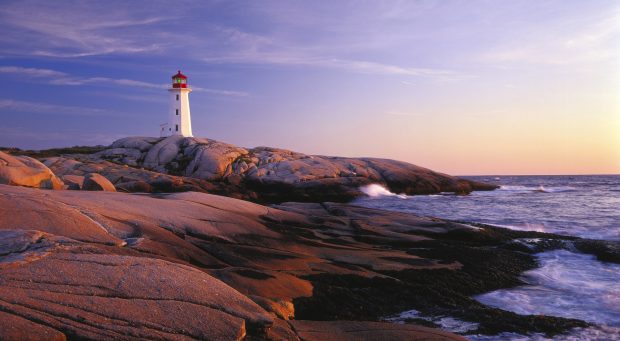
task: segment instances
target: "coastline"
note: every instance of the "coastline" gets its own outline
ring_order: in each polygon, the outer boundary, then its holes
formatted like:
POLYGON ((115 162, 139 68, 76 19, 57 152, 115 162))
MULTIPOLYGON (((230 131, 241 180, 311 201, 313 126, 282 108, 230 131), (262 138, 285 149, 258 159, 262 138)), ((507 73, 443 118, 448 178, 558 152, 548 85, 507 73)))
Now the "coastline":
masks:
MULTIPOLYGON (((247 335, 257 338, 281 337, 268 334, 293 332, 296 321, 380 321, 406 310, 416 309, 429 316, 449 316, 480 324, 474 334, 493 334, 504 332, 558 334, 589 325, 581 321, 547 316, 523 316, 479 304, 472 296, 493 290, 522 284, 519 278, 522 272, 537 267, 534 253, 576 245, 599 245, 583 249, 603 257, 616 254, 596 241, 583 241, 577 238, 534 232, 517 231, 480 224, 471 225, 439 219, 333 203, 290 203, 268 207, 228 198, 199 193, 184 193, 153 196, 134 194, 68 191, 45 191, 2 185, 2 230, 20 231, 20 225, 6 219, 8 212, 20 211, 40 215, 38 220, 24 213, 22 219, 29 222, 28 230, 42 230, 44 243, 51 243, 42 256, 40 241, 21 247, 19 252, 4 253, 2 271, 14 272, 60 254, 94 253, 163 260, 192 267, 217 278, 258 304, 267 316, 274 313, 272 324, 248 325, 247 335), (85 230, 83 224, 79 229, 49 230, 47 222, 58 220, 65 213, 52 205, 71 206, 82 216, 86 214, 99 225, 85 230), (168 212, 173 209, 194 213, 195 217, 180 221, 160 212, 168 212), (541 239, 534 245, 524 245, 519 239, 541 239), (205 221, 198 217, 215 215, 220 218, 205 221), (125 230, 129 227, 119 221, 132 221, 132 232, 125 230)), ((36 277, 25 278, 43 288, 69 284, 40 282, 36 277)), ((54 325, 61 330, 81 334, 67 325, 54 325)), ((409 322, 437 327, 419 318, 409 322)), ((13 308, 4 306, 5 311, 24 316, 13 308)), ((12 282, 23 290, 30 290, 17 282, 12 282)))
MULTIPOLYGON (((105 294, 94 312, 112 319, 108 307, 120 302, 129 308, 147 295, 155 300, 172 301, 197 314, 202 306, 224 314, 220 319, 238 327, 236 332, 219 334, 234 338, 265 339, 335 339, 368 333, 375 338, 400 339, 423 335, 444 339, 459 339, 458 335, 440 330, 444 321, 469 325, 458 332, 465 335, 495 335, 503 333, 558 335, 591 325, 576 319, 537 315, 520 315, 480 303, 474 297, 491 291, 523 285, 522 274, 538 267, 537 253, 561 249, 576 249, 605 261, 620 262, 620 244, 541 232, 515 230, 484 224, 420 216, 413 214, 318 200, 326 196, 308 197, 320 202, 272 202, 266 205, 203 192, 213 192, 248 200, 247 187, 231 183, 235 173, 213 180, 176 176, 103 160, 94 155, 62 155, 42 159, 53 171, 29 157, 3 157, 30 175, 8 174, 19 180, 28 180, 27 186, 73 186, 73 190, 44 190, 0 184, 0 231, 3 235, 0 273, 10 280, 0 283, 0 291, 15 287, 11 305, 2 306, 3 311, 69 336, 98 339, 92 331, 114 337, 142 335, 169 338, 168 334, 198 338, 215 337, 203 325, 177 320, 186 316, 163 313, 155 317, 136 310, 132 316, 122 316, 131 325, 158 325, 165 316, 167 327, 155 327, 146 332, 140 328, 80 321, 82 311, 93 311, 82 298, 74 298, 75 290, 101 296, 89 286, 101 287, 105 294), (150 276, 140 295, 101 275, 89 284, 78 269, 91 262, 93 253, 107 259, 105 270, 95 268, 88 270, 132 277, 150 276), (223 302, 206 291, 197 299, 191 291, 202 286, 198 283, 156 282, 157 272, 174 273, 191 269, 234 304, 223 302), (32 268, 48 269, 60 260, 65 277, 42 282, 32 268), (52 290, 56 298, 40 296, 41 303, 51 300, 71 301, 71 309, 24 301, 28 297, 52 290), (151 272, 135 274, 127 268, 127 262, 146 268, 151 272), (156 295, 166 286, 181 296, 156 295), (58 316, 70 316, 70 322, 58 320, 58 316), (186 322, 192 324, 190 329, 180 329, 186 322), (117 189, 136 193, 113 193, 117 189), (26 303, 27 310, 15 308, 26 303), (84 191, 88 185, 96 191, 84 191)), ((407 164, 410 170, 453 185, 457 179, 407 164)), ((296 176, 315 173, 303 167, 296 176)), ((272 190, 282 189, 281 184, 271 183, 272 190)), ((273 168, 287 159, 271 161, 273 168)), ((351 178, 335 176, 331 181, 351 178)), ((220 156, 214 154, 202 164, 220 156)), ((411 184, 421 179, 417 174, 411 184)))

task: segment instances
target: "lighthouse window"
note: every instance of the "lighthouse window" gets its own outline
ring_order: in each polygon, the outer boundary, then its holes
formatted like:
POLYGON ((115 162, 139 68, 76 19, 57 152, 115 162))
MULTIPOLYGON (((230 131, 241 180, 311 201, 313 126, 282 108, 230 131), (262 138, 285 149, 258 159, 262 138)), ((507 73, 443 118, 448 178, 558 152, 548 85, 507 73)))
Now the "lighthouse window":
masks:
POLYGON ((177 102, 179 100, 179 96, 177 93, 176 98, 177 102))
POLYGON ((176 109, 176 115, 179 115, 179 109, 176 109))
POLYGON ((178 131, 178 125, 175 125, 175 131, 178 131))

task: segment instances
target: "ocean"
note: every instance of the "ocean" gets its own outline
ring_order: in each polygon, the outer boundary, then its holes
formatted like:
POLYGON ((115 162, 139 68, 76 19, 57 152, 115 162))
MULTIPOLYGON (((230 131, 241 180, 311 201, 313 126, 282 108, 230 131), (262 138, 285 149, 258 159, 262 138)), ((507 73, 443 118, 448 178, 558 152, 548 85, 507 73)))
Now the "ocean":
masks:
MULTIPOLYGON (((407 196, 391 193, 381 186, 372 185, 362 189, 370 196, 357 200, 353 203, 361 206, 413 213, 419 215, 470 222, 477 222, 519 230, 529 230, 596 239, 620 241, 620 175, 598 175, 594 176, 486 176, 466 177, 474 180, 498 184, 500 188, 494 191, 472 193, 465 196, 447 194, 407 196)), ((521 314, 541 314, 581 319, 597 325, 591 328, 576 330, 560 339, 585 340, 620 340, 620 264, 599 262, 594 256, 563 250, 557 250, 537 254, 539 268, 523 273, 522 278, 528 285, 486 293, 475 298, 482 303, 521 314)), ((547 340, 543 335, 521 335, 507 333, 495 336, 467 336, 476 340, 547 340)), ((461 333, 463 325, 451 323, 444 328, 461 333)))

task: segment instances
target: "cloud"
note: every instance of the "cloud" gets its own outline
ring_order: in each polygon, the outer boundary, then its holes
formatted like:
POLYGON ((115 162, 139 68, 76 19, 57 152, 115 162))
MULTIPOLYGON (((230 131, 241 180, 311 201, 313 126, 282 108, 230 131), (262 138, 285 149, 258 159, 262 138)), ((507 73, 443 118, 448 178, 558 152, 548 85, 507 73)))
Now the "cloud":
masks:
MULTIPOLYGON (((167 89, 170 85, 163 83, 159 84, 130 79, 102 77, 81 77, 73 76, 63 72, 49 69, 29 68, 14 66, 1 66, 0 73, 15 74, 23 75, 41 80, 45 80, 48 84, 67 86, 74 86, 92 84, 113 84, 151 89, 167 89)), ((205 88, 192 86, 193 91, 203 92, 223 96, 246 97, 248 93, 239 91, 205 88)))
MULTIPOLYGON (((454 78, 459 76, 458 72, 441 68, 415 66, 408 63, 389 61, 401 59, 403 50, 401 44, 413 35, 394 32, 380 34, 383 26, 390 18, 375 21, 375 17, 368 8, 358 8, 351 13, 347 5, 342 3, 334 9, 334 13, 322 13, 324 9, 309 8, 305 5, 297 6, 278 4, 277 10, 270 4, 258 6, 249 6, 248 11, 264 18, 267 29, 248 31, 238 27, 233 27, 222 24, 213 24, 206 28, 209 38, 208 42, 196 37, 190 37, 193 46, 206 46, 202 52, 198 49, 192 49, 197 58, 206 63, 211 64, 268 65, 293 67, 297 66, 330 69, 354 73, 368 74, 442 78, 454 78), (344 21, 334 19, 339 18, 338 11, 345 11, 350 14, 357 14, 355 18, 344 21), (391 50, 401 52, 386 55, 391 50), (355 26, 355 31, 350 30, 355 26), (367 22, 372 18, 373 22, 367 22)), ((387 6, 386 10, 391 11, 393 6, 387 6)))
POLYGON ((65 116, 65 115, 74 116, 99 116, 101 115, 110 116, 110 111, 102 109, 73 106, 68 106, 45 103, 20 101, 9 99, 0 99, 0 110, 4 110, 24 112, 44 114, 51 114, 65 116))
POLYGON ((66 73, 49 69, 29 68, 14 66, 0 66, 0 73, 9 73, 20 74, 29 76, 34 77, 66 77, 67 75, 66 73))
MULTIPOLYGON (((3 50, 12 54, 64 58, 75 58, 116 53, 129 54, 160 51, 163 45, 154 35, 145 35, 142 26, 150 26, 170 20, 175 16, 159 16, 146 13, 138 17, 128 4, 117 3, 113 4, 74 2, 50 3, 44 2, 16 1, 4 3, 0 10, 0 29, 13 34, 5 34, 1 39, 4 43, 3 50)), ((157 7, 150 4, 149 7, 157 7)))
POLYGON ((520 63, 558 65, 587 64, 616 60, 620 55, 620 51, 617 40, 620 35, 620 11, 602 11, 598 14, 589 16, 583 15, 577 20, 558 20, 545 24, 544 30, 537 25, 526 28, 520 28, 505 40, 510 42, 496 47, 491 51, 483 54, 481 59, 486 62, 505 63, 520 63))
MULTIPOLYGON (((156 54, 178 58, 177 51, 182 50, 185 58, 197 59, 210 64, 260 64, 325 68, 355 73, 385 75, 401 75, 419 77, 456 77, 455 72, 449 70, 421 67, 398 62, 379 56, 368 58, 366 52, 376 53, 400 48, 394 44, 412 35, 392 31, 387 34, 380 34, 384 25, 395 19, 397 13, 417 16, 429 6, 401 3, 371 6, 343 2, 327 11, 325 7, 311 4, 295 5, 280 3, 246 4, 247 21, 253 29, 234 27, 246 25, 233 13, 229 13, 233 19, 224 20, 214 14, 231 11, 220 3, 189 4, 171 8, 167 3, 149 2, 147 7, 134 2, 88 3, 69 1, 51 5, 45 2, 13 1, 0 7, 0 30, 11 33, 0 36, 1 49, 4 53, 49 58, 81 58, 101 55, 156 54), (185 22, 192 23, 191 29, 185 26, 185 22), (341 15, 346 14, 351 16, 344 20, 341 15)), ((208 93, 233 96, 246 95, 235 91, 204 89, 208 93)), ((54 81, 59 85, 70 85, 72 79, 66 78, 54 81)), ((149 85, 134 84, 145 88, 149 85)), ((111 82, 100 78, 99 82, 111 82)), ((85 80, 92 83, 98 80, 85 80)))
POLYGON ((196 87, 193 86, 191 87, 193 91, 202 92, 218 95, 228 96, 239 97, 246 97, 250 95, 246 92, 237 91, 225 90, 221 90, 208 88, 196 87))
POLYGON ((107 145, 116 140, 127 136, 128 134, 87 132, 79 130, 60 131, 56 130, 52 131, 34 131, 30 128, 21 127, 0 127, 0 136, 2 140, 0 143, 3 147, 15 147, 33 149, 46 148, 50 148, 55 145, 57 147, 62 147, 78 145, 107 145))
POLYGON ((422 117, 427 116, 427 115, 420 113, 413 112, 393 111, 388 111, 384 113, 391 116, 404 117, 422 117))
POLYGON ((456 76, 459 74, 449 70, 426 68, 404 67, 401 66, 370 61, 315 57, 309 56, 302 56, 294 54, 274 54, 258 52, 249 52, 251 53, 236 54, 214 57, 206 57, 201 60, 207 63, 216 63, 247 64, 267 64, 297 66, 306 66, 339 69, 345 71, 357 73, 387 75, 420 76, 456 76))

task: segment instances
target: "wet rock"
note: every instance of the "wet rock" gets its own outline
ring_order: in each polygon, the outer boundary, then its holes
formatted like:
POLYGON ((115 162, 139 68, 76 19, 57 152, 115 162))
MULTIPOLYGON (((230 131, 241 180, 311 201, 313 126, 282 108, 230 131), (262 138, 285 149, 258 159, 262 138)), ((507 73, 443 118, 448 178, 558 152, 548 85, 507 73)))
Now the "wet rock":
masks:
POLYGON ((420 340, 437 341, 452 340, 457 341, 466 340, 464 337, 458 336, 451 333, 439 331, 440 330, 420 326, 401 324, 396 324, 377 322, 343 321, 290 321, 298 334, 303 340, 314 341, 384 340, 420 340))
POLYGON ((607 262, 618 263, 620 264, 620 242, 615 241, 593 240, 586 239, 584 240, 578 240, 574 241, 574 246, 580 251, 585 253, 592 254, 596 256, 598 260, 607 262))

